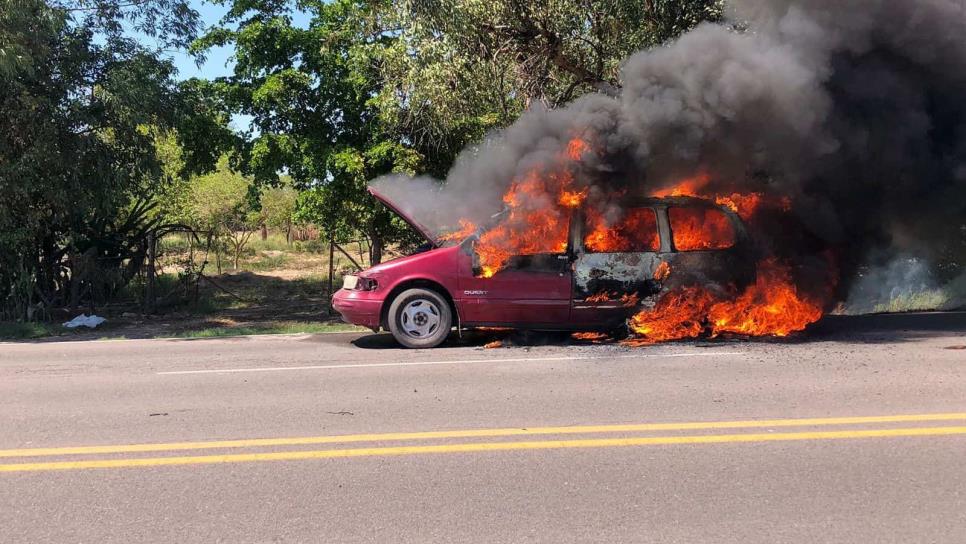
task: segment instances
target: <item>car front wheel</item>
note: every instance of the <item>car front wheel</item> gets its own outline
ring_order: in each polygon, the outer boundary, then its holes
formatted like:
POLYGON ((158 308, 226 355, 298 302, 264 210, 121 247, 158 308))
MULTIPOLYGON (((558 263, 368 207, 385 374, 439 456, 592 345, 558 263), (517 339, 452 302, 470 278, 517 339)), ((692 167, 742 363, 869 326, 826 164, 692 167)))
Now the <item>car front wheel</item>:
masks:
POLYGON ((430 348, 438 346, 447 338, 452 326, 452 314, 449 304, 440 294, 432 290, 416 288, 404 291, 393 300, 388 313, 388 324, 391 333, 400 344, 408 348, 430 348))

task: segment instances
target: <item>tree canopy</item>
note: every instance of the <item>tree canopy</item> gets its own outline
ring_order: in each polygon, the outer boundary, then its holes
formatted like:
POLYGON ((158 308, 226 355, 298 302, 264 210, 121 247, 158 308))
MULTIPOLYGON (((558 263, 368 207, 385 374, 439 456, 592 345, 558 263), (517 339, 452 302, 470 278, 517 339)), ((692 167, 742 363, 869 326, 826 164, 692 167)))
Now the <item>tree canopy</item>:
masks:
POLYGON ((184 126, 184 134, 207 134, 192 145, 185 168, 211 167, 204 158, 218 157, 215 149, 233 138, 225 126, 226 117, 192 87, 177 84, 171 62, 121 32, 124 22, 154 31, 158 39, 185 42, 192 39, 198 16, 184 11, 187 3, 168 0, 151 0, 136 3, 134 8, 104 0, 62 3, 39 0, 4 0, 0 16, 0 138, 0 287, 1 307, 20 316, 35 299, 64 294, 75 275, 68 273, 71 254, 86 254, 91 261, 120 264, 137 243, 118 243, 119 227, 140 233, 143 229, 129 223, 131 210, 145 212, 162 179, 152 128, 171 130, 184 126))

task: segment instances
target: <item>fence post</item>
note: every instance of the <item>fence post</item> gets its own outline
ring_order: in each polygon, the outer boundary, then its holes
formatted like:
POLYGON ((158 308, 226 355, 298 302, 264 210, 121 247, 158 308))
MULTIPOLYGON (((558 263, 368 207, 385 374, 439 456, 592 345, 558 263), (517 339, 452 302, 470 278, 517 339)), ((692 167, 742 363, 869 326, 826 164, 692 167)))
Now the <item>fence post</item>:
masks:
POLYGON ((145 300, 145 309, 146 313, 154 313, 156 302, 156 291, 155 287, 156 277, 156 247, 157 243, 155 231, 148 232, 147 245, 147 276, 145 300))
MULTIPOLYGON (((334 259, 335 243, 333 237, 330 241, 329 254, 328 291, 330 299, 334 292, 334 259)), ((330 303, 329 314, 332 315, 333 309, 330 303)))
POLYGON ((334 239, 330 239, 329 256, 329 294, 331 295, 334 291, 334 256, 335 246, 334 239))

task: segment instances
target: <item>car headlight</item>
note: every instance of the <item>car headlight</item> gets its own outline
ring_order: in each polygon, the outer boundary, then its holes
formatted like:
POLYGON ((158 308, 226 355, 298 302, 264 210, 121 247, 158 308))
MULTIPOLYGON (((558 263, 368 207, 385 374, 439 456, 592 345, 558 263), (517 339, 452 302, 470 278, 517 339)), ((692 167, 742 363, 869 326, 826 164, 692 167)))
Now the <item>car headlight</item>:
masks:
POLYGON ((376 289, 378 285, 377 281, 373 278, 366 277, 355 275, 346 275, 344 277, 343 288, 347 290, 372 291, 376 289))
POLYGON ((350 290, 354 290, 358 284, 359 277, 355 275, 345 275, 343 282, 343 289, 350 290))

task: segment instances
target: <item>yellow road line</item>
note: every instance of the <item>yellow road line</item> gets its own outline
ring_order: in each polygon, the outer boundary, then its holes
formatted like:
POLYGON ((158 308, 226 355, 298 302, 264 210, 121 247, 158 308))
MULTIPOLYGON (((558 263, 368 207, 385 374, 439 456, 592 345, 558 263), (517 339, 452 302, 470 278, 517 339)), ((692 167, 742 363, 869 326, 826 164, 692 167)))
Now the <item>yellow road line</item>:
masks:
POLYGON ((302 451, 151 458, 140 458, 8 464, 0 464, 0 472, 24 472, 103 468, 152 467, 157 466, 211 464, 268 461, 282 461, 361 457, 399 456, 403 455, 510 451, 669 445, 771 442, 899 437, 966 435, 966 426, 952 427, 930 427, 866 430, 829 431, 679 436, 537 441, 472 443, 302 451))
POLYGON ((893 423, 925 422, 966 420, 966 413, 941 413, 933 414, 874 416, 706 422, 624 424, 584 426, 486 429, 322 436, 310 437, 270 438, 193 442, 37 448, 0 450, 0 458, 70 455, 126 453, 190 450, 286 446, 438 439, 580 434, 621 433, 659 431, 731 429, 893 423))

